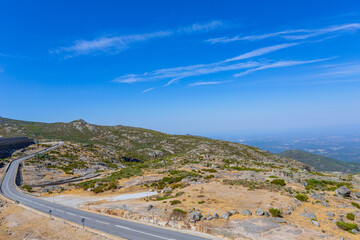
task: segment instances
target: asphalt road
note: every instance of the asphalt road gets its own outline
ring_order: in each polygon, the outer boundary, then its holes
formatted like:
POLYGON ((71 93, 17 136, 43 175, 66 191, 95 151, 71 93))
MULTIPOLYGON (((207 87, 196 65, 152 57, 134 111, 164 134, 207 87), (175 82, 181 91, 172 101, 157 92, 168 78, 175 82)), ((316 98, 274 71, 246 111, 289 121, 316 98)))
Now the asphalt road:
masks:
MULTIPOLYGON (((209 238, 204 238, 184 233, 137 223, 93 213, 88 212, 50 202, 25 194, 16 190, 15 185, 15 180, 17 173, 19 164, 23 161, 34 156, 34 154, 13 161, 8 168, 0 188, 2 192, 6 197, 32 208, 50 215, 58 217, 81 225, 83 220, 85 227, 89 227, 97 230, 127 239, 142 240, 153 240, 157 239, 164 240, 198 240, 211 239, 209 238)), ((58 145, 39 152, 40 153, 47 152, 63 143, 59 143, 58 145)))

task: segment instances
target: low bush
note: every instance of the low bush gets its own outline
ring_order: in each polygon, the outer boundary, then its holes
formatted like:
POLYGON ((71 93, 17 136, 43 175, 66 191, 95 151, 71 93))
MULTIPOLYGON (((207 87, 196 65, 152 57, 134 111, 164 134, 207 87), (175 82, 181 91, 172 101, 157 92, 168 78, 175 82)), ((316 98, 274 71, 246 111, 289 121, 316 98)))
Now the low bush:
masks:
POLYGON ((304 202, 308 200, 308 196, 304 194, 298 194, 294 197, 298 200, 304 202))
POLYGON ((270 208, 269 211, 270 214, 274 217, 280 217, 281 215, 281 211, 278 209, 274 208, 270 208))
POLYGON ((185 211, 181 209, 176 208, 172 211, 175 212, 177 212, 186 214, 186 211, 185 211))
POLYGON ((198 204, 204 204, 206 202, 204 201, 199 201, 198 204))
POLYGON ((355 202, 351 202, 352 205, 359 209, 360 209, 360 205, 359 204, 355 202))
POLYGON ((30 185, 25 184, 24 186, 23 184, 23 189, 29 192, 32 192, 32 187, 28 186, 30 185))
POLYGON ((179 200, 172 200, 174 201, 170 201, 171 206, 172 205, 181 204, 181 201, 179 200))
POLYGON ((336 224, 339 228, 349 232, 352 233, 351 230, 356 229, 354 230, 358 230, 358 226, 357 224, 349 223, 338 221, 337 220, 336 224))
POLYGON ((270 183, 275 185, 284 186, 286 185, 285 181, 282 179, 275 179, 270 182, 270 183))
POLYGON ((271 175, 273 176, 269 176, 269 178, 279 178, 277 176, 271 175))
POLYGON ((355 215, 352 213, 347 213, 346 218, 350 220, 354 220, 355 219, 355 215))

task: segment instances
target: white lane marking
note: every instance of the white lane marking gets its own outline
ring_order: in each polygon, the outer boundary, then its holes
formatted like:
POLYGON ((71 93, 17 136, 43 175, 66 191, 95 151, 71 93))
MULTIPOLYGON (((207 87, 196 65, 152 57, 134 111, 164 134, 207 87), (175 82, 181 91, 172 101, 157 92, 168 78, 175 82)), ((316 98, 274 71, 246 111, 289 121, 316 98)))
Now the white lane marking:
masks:
POLYGON ((144 234, 155 237, 167 240, 177 240, 173 238, 168 238, 152 234, 137 230, 129 228, 130 227, 119 226, 121 225, 114 225, 117 227, 132 231, 144 234))
POLYGON ((114 225, 117 227, 129 230, 132 230, 130 228, 118 225, 114 225))
POLYGON ((64 212, 65 211, 58 209, 54 209, 60 212, 64 212))
POLYGON ((83 216, 79 216, 82 218, 83 218, 90 220, 94 220, 92 218, 83 216))
POLYGON ((95 220, 95 221, 100 223, 109 225, 109 223, 97 220, 95 220))
POLYGON ((76 216, 77 215, 69 212, 64 212, 70 215, 76 216))

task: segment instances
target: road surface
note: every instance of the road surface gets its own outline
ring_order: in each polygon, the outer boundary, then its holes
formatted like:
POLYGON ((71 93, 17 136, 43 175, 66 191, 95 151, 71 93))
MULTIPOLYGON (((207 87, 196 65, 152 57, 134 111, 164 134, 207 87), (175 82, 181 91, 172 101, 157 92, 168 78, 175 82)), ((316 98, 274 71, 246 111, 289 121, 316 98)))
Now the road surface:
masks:
MULTIPOLYGON (((9 166, 1 185, 1 190, 4 195, 9 198, 20 203, 37 210, 48 214, 54 216, 76 223, 81 225, 83 220, 85 226, 95 229, 102 232, 128 239, 137 240, 199 240, 210 239, 175 231, 133 222, 84 211, 50 202, 19 192, 15 187, 15 179, 18 171, 18 167, 21 162, 29 158, 34 156, 34 154, 12 161, 9 166)), ((43 153, 55 148, 63 143, 59 143, 58 145, 39 152, 39 153, 43 153)))

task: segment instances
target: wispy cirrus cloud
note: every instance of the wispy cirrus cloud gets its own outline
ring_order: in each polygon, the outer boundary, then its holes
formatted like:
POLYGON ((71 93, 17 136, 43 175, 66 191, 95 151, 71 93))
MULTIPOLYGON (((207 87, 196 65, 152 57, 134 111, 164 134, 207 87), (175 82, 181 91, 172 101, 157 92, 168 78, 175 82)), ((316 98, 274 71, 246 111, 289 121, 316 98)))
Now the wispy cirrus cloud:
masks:
POLYGON ((358 62, 350 62, 334 64, 330 64, 322 66, 323 69, 325 69, 325 72, 316 75, 316 77, 336 78, 339 77, 358 76, 360 76, 360 62, 356 61, 358 62))
POLYGON ((145 93, 151 91, 155 89, 155 87, 151 87, 153 88, 149 88, 143 91, 142 93, 145 93))
POLYGON ((67 47, 61 47, 57 49, 49 52, 59 54, 63 53, 68 55, 68 57, 99 52, 106 52, 117 53, 122 51, 128 48, 130 44, 138 42, 142 42, 153 39, 166 37, 183 34, 188 34, 198 32, 209 31, 214 29, 219 28, 225 25, 222 21, 212 21, 207 23, 203 24, 196 23, 189 26, 181 27, 175 29, 162 31, 157 31, 149 33, 136 34, 117 36, 105 36, 90 40, 77 40, 71 45, 67 47))
POLYGON ((281 44, 267 47, 256 49, 247 53, 225 60, 227 62, 241 60, 250 58, 263 55, 269 53, 286 48, 292 47, 293 46, 301 44, 299 43, 284 43, 286 44, 281 44))
POLYGON ((211 85, 215 85, 222 84, 225 82, 215 81, 205 81, 201 82, 196 82, 188 84, 188 86, 196 86, 211 85))
POLYGON ((280 61, 276 62, 268 63, 256 68, 250 69, 246 71, 240 73, 234 74, 234 77, 239 77, 244 76, 251 73, 258 71, 264 70, 266 69, 279 68, 292 66, 301 65, 319 62, 325 61, 333 59, 334 58, 325 58, 321 59, 317 59, 302 61, 295 61, 289 60, 291 61, 280 61))
POLYGON ((343 32, 355 31, 360 30, 360 23, 348 23, 350 24, 336 25, 318 29, 298 29, 281 31, 272 33, 256 35, 244 36, 224 37, 208 39, 206 41, 212 44, 221 43, 227 43, 237 41, 251 41, 260 40, 268 38, 277 37, 282 38, 288 40, 303 40, 319 36, 333 34, 337 34, 343 32))
POLYGON ((131 83, 167 79, 171 79, 164 86, 168 86, 176 82, 181 79, 189 77, 221 72, 226 71, 245 69, 259 67, 263 64, 255 61, 243 62, 236 62, 236 61, 249 59, 255 57, 263 55, 286 48, 297 45, 299 43, 290 43, 288 44, 282 44, 261 48, 256 49, 252 51, 242 54, 232 58, 217 62, 208 64, 200 64, 181 67, 160 69, 151 72, 147 72, 142 74, 130 74, 119 77, 113 80, 113 82, 124 83, 131 83))

